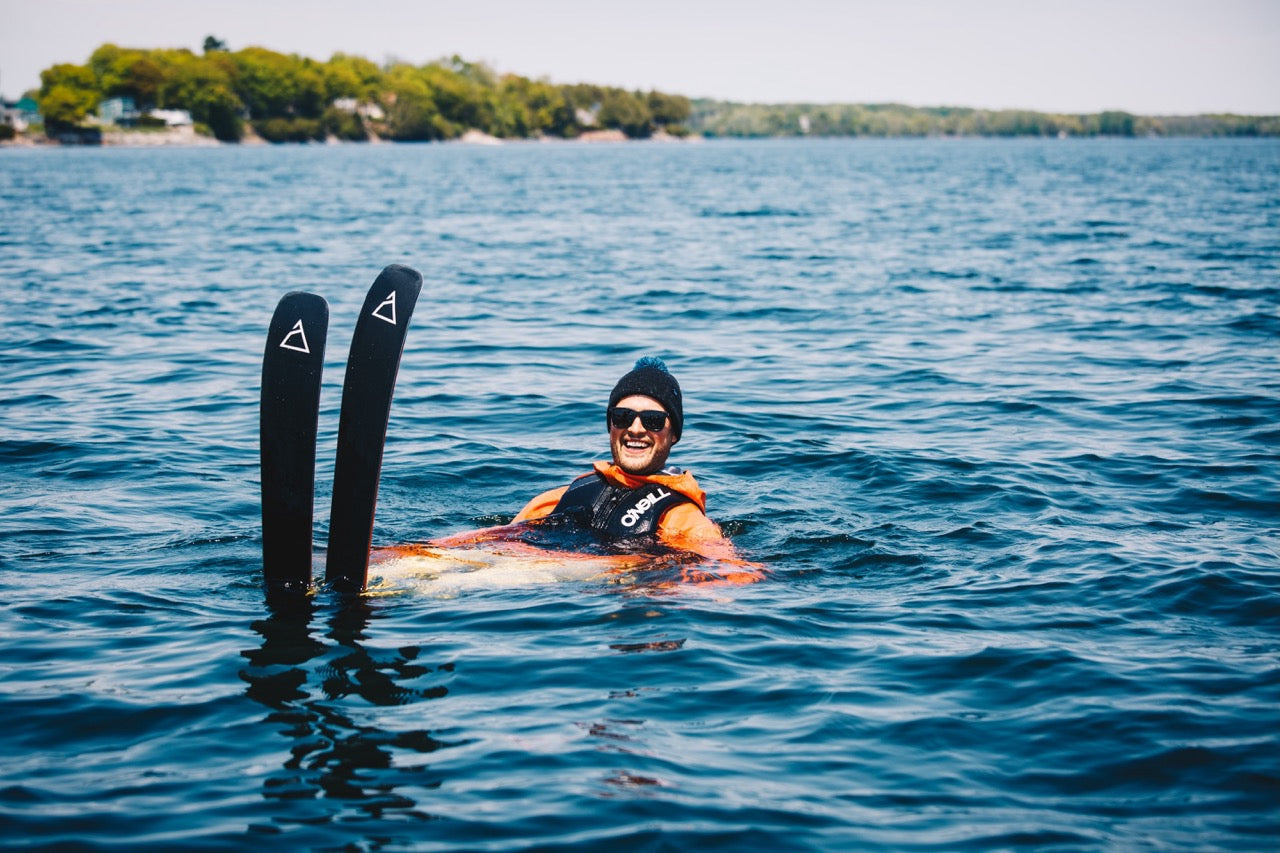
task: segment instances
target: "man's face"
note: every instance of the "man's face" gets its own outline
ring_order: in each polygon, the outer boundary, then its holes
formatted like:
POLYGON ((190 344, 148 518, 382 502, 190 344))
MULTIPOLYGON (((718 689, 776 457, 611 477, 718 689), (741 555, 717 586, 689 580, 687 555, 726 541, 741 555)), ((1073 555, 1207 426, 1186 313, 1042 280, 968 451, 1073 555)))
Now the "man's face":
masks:
MULTIPOLYGON (((670 417, 666 418, 660 430, 646 430, 639 416, 635 416, 627 426, 622 428, 616 427, 611 420, 609 431, 611 448, 614 461, 624 472, 634 475, 646 475, 656 473, 662 469, 666 463, 673 442, 670 417)), ((630 409, 637 412, 654 411, 666 414, 664 408, 655 400, 646 396, 634 395, 621 399, 614 407, 630 409)))

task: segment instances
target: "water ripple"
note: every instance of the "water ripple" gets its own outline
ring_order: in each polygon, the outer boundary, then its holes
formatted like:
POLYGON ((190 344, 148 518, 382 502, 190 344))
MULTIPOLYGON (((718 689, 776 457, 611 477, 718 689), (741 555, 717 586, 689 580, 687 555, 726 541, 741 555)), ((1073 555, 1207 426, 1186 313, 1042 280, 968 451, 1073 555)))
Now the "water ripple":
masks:
POLYGON ((1280 580, 1277 346, 1280 317, 1280 159, 1271 140, 816 141, 687 145, 329 146, 146 151, 2 150, 0 241, 10 270, 1 293, 0 593, 1 822, 28 846, 157 849, 281 845, 302 849, 937 849, 1264 849, 1280 831, 1278 749, 1280 580), (321 398, 316 537, 324 548, 343 369, 354 316, 377 269, 395 261, 423 270, 427 282, 408 338, 386 450, 374 543, 391 544, 507 521, 533 493, 562 484, 608 452, 599 411, 617 375, 639 355, 663 355, 684 385, 687 429, 672 461, 692 468, 710 494, 709 511, 767 575, 762 584, 678 586, 679 560, 625 577, 564 573, 535 584, 524 566, 461 567, 452 586, 402 587, 352 603, 329 590, 266 601, 261 587, 256 404, 264 331, 276 298, 294 288, 326 295, 332 319, 321 398))

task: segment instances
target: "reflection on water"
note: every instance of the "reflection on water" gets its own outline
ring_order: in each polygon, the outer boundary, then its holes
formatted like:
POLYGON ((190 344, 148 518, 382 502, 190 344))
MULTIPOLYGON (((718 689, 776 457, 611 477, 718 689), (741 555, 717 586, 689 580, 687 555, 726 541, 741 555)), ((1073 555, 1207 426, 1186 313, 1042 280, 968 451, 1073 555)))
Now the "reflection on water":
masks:
MULTIPOLYGON (((433 738, 427 729, 391 732, 362 721, 358 706, 340 711, 337 705, 353 695, 374 706, 407 705, 445 696, 449 690, 444 684, 404 687, 401 683, 421 683, 439 672, 445 681, 454 668, 452 662, 433 667, 420 663, 421 647, 405 646, 389 656, 373 654, 362 645, 371 615, 368 603, 357 600, 347 602, 330 615, 325 636, 329 644, 312 636, 317 609, 311 596, 293 594, 289 600, 273 597, 270 617, 253 623, 253 629, 264 638, 261 647, 243 652, 250 665, 239 673, 249 685, 245 694, 271 710, 263 722, 277 728, 290 741, 289 754, 280 771, 264 779, 266 799, 307 799, 321 797, 345 801, 373 817, 392 811, 428 819, 408 791, 438 788, 440 781, 431 777, 430 764, 422 758, 452 745, 433 738)), ((314 815, 314 819, 332 819, 327 809, 314 815)))

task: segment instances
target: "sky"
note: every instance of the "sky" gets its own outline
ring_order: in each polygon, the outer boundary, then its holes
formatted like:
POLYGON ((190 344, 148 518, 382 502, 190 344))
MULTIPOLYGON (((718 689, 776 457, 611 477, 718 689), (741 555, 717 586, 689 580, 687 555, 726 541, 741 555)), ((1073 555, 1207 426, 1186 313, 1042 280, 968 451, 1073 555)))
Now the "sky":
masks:
POLYGON ((1206 113, 1280 114, 1280 0, 681 0, 136 0, 0 0, 0 93, 10 100, 39 85, 39 71, 59 62, 84 64, 94 49, 107 41, 126 47, 186 47, 198 52, 208 34, 221 39, 233 50, 253 45, 323 60, 340 51, 381 62, 398 60, 421 64, 454 54, 497 70, 560 83, 585 82, 745 102, 878 103, 1091 113, 1114 108, 1151 116, 1206 113))

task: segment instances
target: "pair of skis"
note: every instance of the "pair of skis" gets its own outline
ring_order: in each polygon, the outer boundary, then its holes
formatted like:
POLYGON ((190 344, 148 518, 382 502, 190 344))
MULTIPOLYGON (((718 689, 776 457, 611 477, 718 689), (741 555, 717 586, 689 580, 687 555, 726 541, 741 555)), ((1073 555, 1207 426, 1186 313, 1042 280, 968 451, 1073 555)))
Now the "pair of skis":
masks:
MULTIPOLYGON (((281 299, 272 318, 264 354, 260 410, 260 438, 264 576, 269 589, 305 589, 311 586, 315 468, 320 388, 328 324, 328 304, 321 296, 294 290, 281 299)), ((385 268, 371 286, 355 326, 343 385, 326 562, 326 583, 342 592, 358 592, 365 587, 383 452, 393 392, 410 319, 423 283, 422 275, 406 266, 392 265, 385 268)))

